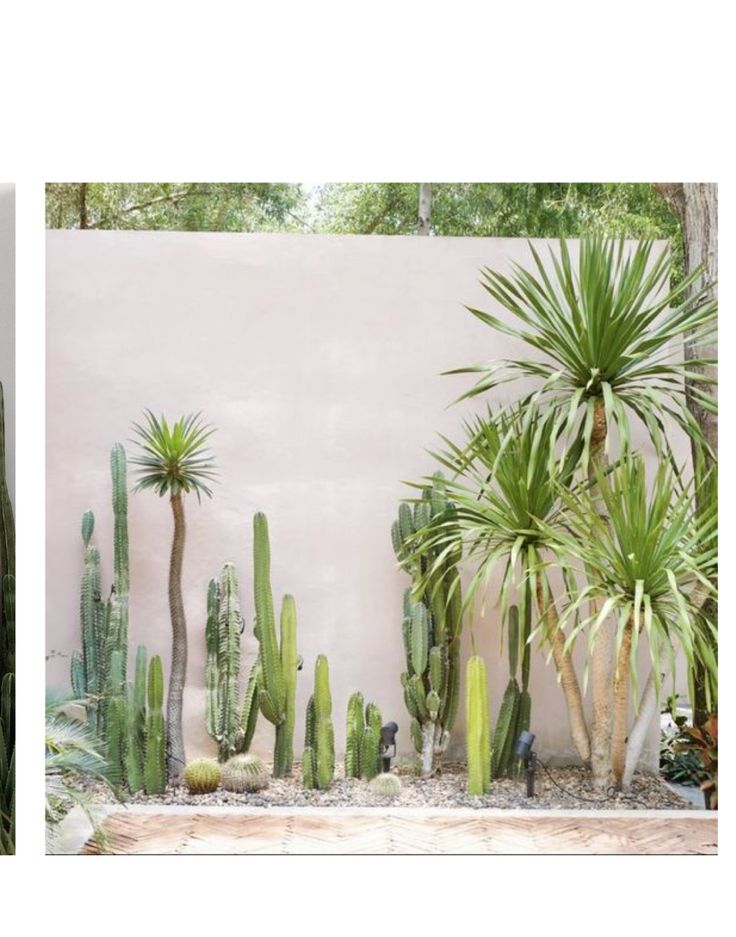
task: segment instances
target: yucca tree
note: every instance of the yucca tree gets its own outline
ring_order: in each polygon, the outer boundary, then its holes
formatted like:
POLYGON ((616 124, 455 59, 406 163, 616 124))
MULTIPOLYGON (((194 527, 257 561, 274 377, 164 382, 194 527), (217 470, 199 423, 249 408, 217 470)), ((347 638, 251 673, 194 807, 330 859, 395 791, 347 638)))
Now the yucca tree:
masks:
MULTIPOLYGON (((714 598, 712 582, 717 562, 716 511, 698 512, 692 484, 682 489, 669 465, 661 462, 649 487, 644 462, 640 455, 626 455, 608 474, 597 472, 597 491, 560 491, 564 506, 564 522, 553 527, 542 525, 567 556, 577 558, 588 584, 571 592, 569 603, 561 615, 561 625, 569 624, 568 645, 584 630, 592 643, 603 622, 611 615, 615 623, 615 669, 613 682, 612 771, 617 788, 627 785, 641 753, 642 731, 629 733, 628 714, 631 689, 638 696, 637 669, 639 641, 644 637, 651 660, 650 678, 657 698, 660 678, 660 662, 667 655, 673 666, 677 648, 682 648, 690 668, 699 659, 712 675, 718 666, 711 642, 700 625, 701 609, 706 598, 714 598), (581 614, 581 608, 591 599, 595 600, 593 614, 581 614), (599 497, 606 510, 603 518, 596 508, 599 497)), ((645 706, 643 729, 652 720, 645 706)))
MULTIPOLYGON (((683 340, 686 335, 694 347, 703 347, 716 328, 717 302, 708 295, 710 284, 697 284, 703 272, 698 269, 670 290, 671 260, 667 251, 654 256, 652 241, 629 246, 623 241, 590 238, 580 241, 579 256, 574 262, 564 239, 545 263, 532 244, 533 270, 514 264, 510 276, 486 268, 481 285, 511 317, 508 322, 491 313, 468 307, 469 311, 492 329, 519 339, 533 352, 533 357, 476 364, 447 373, 478 373, 480 378, 462 397, 473 397, 520 377, 537 383, 531 396, 550 410, 568 443, 582 440, 581 465, 593 481, 608 456, 611 427, 616 426, 622 452, 629 450, 631 416, 642 422, 660 458, 672 458, 665 430, 667 419, 672 419, 699 445, 708 446, 686 403, 686 380, 695 403, 710 411, 717 405, 702 371, 715 362, 707 358, 684 359, 683 340)), ((591 655, 592 722, 591 763, 594 779, 601 788, 610 783, 611 681, 614 631, 610 622, 601 623, 591 655)))
POLYGON ((133 491, 152 490, 160 496, 169 498, 174 524, 169 573, 169 603, 172 633, 172 655, 167 704, 167 758, 169 779, 174 780, 180 777, 186 762, 182 723, 183 697, 187 667, 187 640, 186 619, 182 593, 182 571, 186 529, 184 495, 194 493, 201 502, 202 495, 213 497, 209 486, 216 478, 215 462, 206 444, 214 429, 203 421, 199 413, 181 417, 170 426, 164 416, 158 418, 149 410, 145 410, 145 424, 133 423, 140 452, 130 460, 137 468, 139 478, 133 491))
MULTIPOLYGON (((560 626, 545 567, 548 552, 559 548, 556 540, 539 521, 545 520, 552 526, 559 511, 559 489, 570 485, 580 457, 581 442, 572 445, 562 463, 555 458, 555 442, 559 432, 550 413, 540 414, 533 405, 479 416, 464 424, 465 439, 460 446, 442 436, 447 448, 433 455, 451 473, 445 484, 447 496, 455 503, 455 513, 449 521, 433 522, 417 543, 427 550, 440 549, 437 565, 441 566, 446 553, 461 548, 474 568, 465 593, 465 606, 484 600, 494 570, 503 569, 499 603, 503 621, 515 595, 526 634, 530 632, 535 599, 541 624, 538 631, 551 650, 566 702, 573 744, 583 762, 589 762, 590 746, 580 687, 564 632, 560 626)), ((554 560, 564 571, 567 566, 563 552, 554 560)), ((434 571, 428 570, 427 587, 434 571)))

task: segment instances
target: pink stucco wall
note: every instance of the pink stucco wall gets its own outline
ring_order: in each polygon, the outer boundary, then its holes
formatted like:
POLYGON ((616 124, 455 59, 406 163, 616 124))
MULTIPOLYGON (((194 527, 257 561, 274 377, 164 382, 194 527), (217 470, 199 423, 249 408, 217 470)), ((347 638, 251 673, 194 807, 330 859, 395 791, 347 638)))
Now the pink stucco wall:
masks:
MULTIPOLYGON (((530 259, 525 241, 503 239, 88 232, 69 231, 48 234, 47 535, 47 635, 49 684, 67 683, 68 655, 78 644, 78 582, 83 564, 79 522, 83 510, 94 508, 107 583, 112 553, 108 452, 114 441, 130 439, 130 425, 146 406, 172 416, 199 409, 219 428, 212 441, 222 473, 212 501, 187 503, 188 529, 184 577, 190 639, 189 680, 184 704, 189 756, 213 750, 204 725, 204 613, 207 581, 228 559, 238 564, 244 617, 252 622, 251 516, 258 509, 269 515, 275 597, 291 591, 297 601, 299 649, 306 661, 298 689, 297 751, 301 745, 303 709, 311 689, 314 657, 324 651, 330 660, 338 748, 342 746, 345 705, 350 692, 358 688, 400 724, 402 747, 409 750, 408 723, 402 700, 401 594, 407 579, 395 566, 389 531, 406 480, 435 470, 426 449, 435 445, 439 431, 456 436, 461 419, 474 405, 447 407, 468 382, 439 375, 444 369, 519 351, 513 340, 491 332, 462 309, 463 303, 487 306, 489 299, 478 284, 478 268, 530 259)), ((130 643, 144 643, 168 665, 170 634, 166 590, 171 521, 168 503, 146 493, 130 496, 131 586, 130 643)), ((561 692, 543 654, 535 652, 532 671, 533 723, 542 751, 567 756, 571 748, 561 692)), ((493 714, 507 682, 507 661, 499 657, 498 622, 492 599, 483 618, 473 622, 477 642, 488 663, 493 714)), ((268 755, 272 744, 272 726, 261 719, 254 749, 268 755)), ((247 666, 257 646, 248 626, 242 644, 247 666)), ((496 400, 515 398, 523 388, 508 387, 496 400)), ((455 739, 462 744, 462 714, 455 739)))

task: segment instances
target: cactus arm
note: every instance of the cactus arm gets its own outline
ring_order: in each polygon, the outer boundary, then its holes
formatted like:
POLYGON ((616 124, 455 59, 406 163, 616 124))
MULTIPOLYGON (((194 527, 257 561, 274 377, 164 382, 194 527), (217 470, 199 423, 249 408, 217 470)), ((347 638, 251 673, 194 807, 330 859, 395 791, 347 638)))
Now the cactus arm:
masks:
POLYGON ((254 540, 254 589, 257 625, 258 629, 263 669, 263 682, 274 711, 279 714, 283 713, 285 701, 285 689, 275 625, 273 602, 270 580, 270 552, 267 517, 263 514, 258 512, 253 518, 254 540))

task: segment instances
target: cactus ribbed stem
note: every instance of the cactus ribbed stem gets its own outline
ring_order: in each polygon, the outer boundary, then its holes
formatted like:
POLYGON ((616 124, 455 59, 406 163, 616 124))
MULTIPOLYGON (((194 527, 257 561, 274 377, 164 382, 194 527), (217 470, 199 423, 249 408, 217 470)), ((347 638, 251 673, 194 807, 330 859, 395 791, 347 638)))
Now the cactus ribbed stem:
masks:
POLYGON ((167 782, 166 761, 166 733, 162 709, 163 701, 163 671, 160 657, 154 656, 150 662, 148 676, 148 713, 146 721, 146 751, 144 767, 144 787, 147 794, 160 794, 165 791, 167 782))
POLYGON ((466 692, 467 716, 468 794, 477 795, 487 793, 490 787, 490 735, 487 679, 485 663, 480 656, 474 655, 467 662, 467 688, 466 692))
POLYGON ((134 793, 143 787, 143 777, 145 757, 146 684, 147 668, 147 649, 141 646, 137 648, 135 664, 135 676, 128 700, 128 730, 126 760, 126 770, 129 790, 134 793))

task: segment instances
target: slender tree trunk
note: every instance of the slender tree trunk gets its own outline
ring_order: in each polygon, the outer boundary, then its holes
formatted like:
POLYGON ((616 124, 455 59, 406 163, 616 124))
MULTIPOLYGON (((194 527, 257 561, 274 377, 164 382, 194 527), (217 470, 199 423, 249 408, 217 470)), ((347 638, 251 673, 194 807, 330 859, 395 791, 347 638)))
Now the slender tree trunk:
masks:
POLYGON ((569 650, 565 650, 565 639, 563 631, 559 626, 558 616, 551 594, 548 589, 548 601, 546 601, 541 577, 537 575, 536 586, 536 595, 539 612, 546 620, 547 634, 551 644, 553 657, 567 705, 568 716, 571 734, 576 751, 583 762, 587 764, 590 760, 590 743, 581 694, 579 685, 569 650))
POLYGON ((87 197, 88 191, 88 183, 80 183, 79 194, 79 209, 80 229, 88 229, 87 197))
POLYGON ((624 633, 619 651, 614 679, 613 698, 613 722, 611 752, 612 769, 616 786, 619 790, 622 785, 625 767, 628 723, 630 672, 633 620, 630 618, 625 627, 624 633))
POLYGON ((630 789, 634 773, 640 759, 644 746, 649 728, 658 711, 658 701, 653 668, 648 675, 639 705, 639 710, 629 735, 626 750, 625 765, 622 782, 622 789, 626 791, 630 789))
POLYGON ((419 199, 418 220, 417 235, 430 235, 430 230, 432 199, 432 183, 419 183, 419 199))
POLYGON ((174 530, 170 562, 169 587, 169 602, 172 631, 172 656, 167 705, 167 751, 169 780, 173 781, 180 777, 186 763, 183 735, 183 696, 187 667, 187 632, 181 585, 186 526, 182 494, 171 496, 171 505, 174 521, 174 530))
MULTIPOLYGON (((594 784, 600 789, 607 789, 612 783, 611 749, 612 690, 612 667, 614 648, 614 626, 610 618, 601 623, 591 653, 590 669, 592 708, 591 733, 591 768, 594 784)), ((605 463, 605 442, 607 434, 607 426, 603 398, 598 398, 595 405, 594 420, 590 448, 589 478, 595 479, 595 468, 601 468, 605 463)), ((597 603, 591 603, 590 614, 597 612, 597 603)), ((597 491, 597 486, 592 490, 597 491)))

